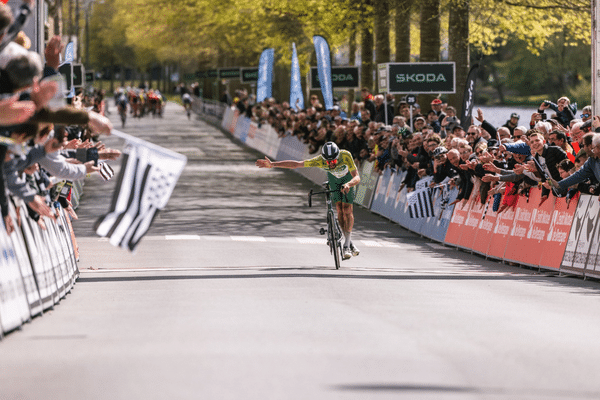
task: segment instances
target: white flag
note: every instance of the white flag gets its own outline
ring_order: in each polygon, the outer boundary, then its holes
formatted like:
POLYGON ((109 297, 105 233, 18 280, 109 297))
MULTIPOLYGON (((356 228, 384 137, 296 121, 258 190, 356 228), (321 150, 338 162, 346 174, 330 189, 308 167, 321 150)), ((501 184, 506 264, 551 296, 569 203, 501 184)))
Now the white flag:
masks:
POLYGON ((165 207, 188 159, 184 156, 136 138, 133 138, 119 132, 119 136, 125 136, 131 139, 127 144, 122 156, 123 160, 112 202, 109 212, 97 220, 95 227, 97 234, 102 237, 108 237, 111 244, 134 251, 141 238, 144 236, 157 212, 165 207))

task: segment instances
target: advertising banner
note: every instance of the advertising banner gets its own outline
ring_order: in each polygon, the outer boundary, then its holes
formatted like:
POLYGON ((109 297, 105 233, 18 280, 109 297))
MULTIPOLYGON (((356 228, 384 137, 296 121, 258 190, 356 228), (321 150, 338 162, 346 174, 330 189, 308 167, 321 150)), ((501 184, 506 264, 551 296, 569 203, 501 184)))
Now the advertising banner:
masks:
MULTIPOLYGON (((354 88, 356 89, 360 87, 360 71, 359 67, 345 66, 331 66, 332 84, 333 89, 349 89, 354 88)), ((321 88, 317 67, 311 67, 310 72, 310 84, 311 90, 317 90, 321 88)))
POLYGON ((577 255, 581 260, 581 254, 584 250, 586 243, 580 243, 579 241, 587 225, 588 217, 587 219, 588 208, 592 199, 590 195, 582 195, 575 210, 572 225, 570 230, 564 255, 562 259, 561 269, 566 270, 579 270, 575 266, 575 259, 577 255))
POLYGON ((440 188, 435 191, 434 196, 434 216, 426 219, 419 233, 424 236, 436 241, 443 242, 452 216, 452 210, 454 206, 449 206, 449 204, 455 200, 458 194, 458 190, 446 188, 444 189, 440 188))
POLYGON ((291 70, 290 95, 290 99, 289 103, 291 108, 295 110, 299 110, 304 109, 304 100, 301 82, 301 78, 299 62, 296 49, 295 43, 293 43, 293 48, 291 70))
POLYGON ((393 94, 410 93, 414 94, 425 93, 455 93, 455 62, 433 62, 429 63, 423 62, 421 63, 388 63, 388 68, 387 75, 389 91, 386 92, 393 94))
POLYGON ((259 151, 271 158, 275 158, 281 144, 281 139, 270 125, 263 123, 259 129, 258 124, 252 121, 250 124, 247 136, 246 143, 250 147, 259 151))
POLYGON ((384 212, 386 201, 387 190, 392 177, 391 168, 386 168, 380 176, 376 187, 374 191, 373 199, 370 207, 371 211, 377 214, 384 216, 385 212, 384 212))
POLYGON ((493 211, 494 197, 489 195, 487 205, 487 212, 481 217, 472 249, 475 253, 486 256, 493 236, 494 229, 498 219, 498 213, 493 211))
POLYGON ((487 256, 496 259, 503 259, 505 252, 507 242, 512 229, 515 213, 514 208, 510 207, 497 215, 497 220, 493 230, 492 235, 488 249, 487 256))
POLYGON ((548 269, 557 270, 561 267, 561 261, 564 255, 576 208, 578 207, 578 199, 576 196, 568 204, 565 198, 556 198, 555 201, 553 214, 546 238, 547 244, 545 251, 541 253, 541 257, 539 263, 539 267, 548 269))
POLYGON ((521 210, 515 217, 515 225, 513 226, 515 234, 510 237, 505 254, 505 259, 515 261, 525 265, 538 266, 539 262, 540 254, 544 252, 548 246, 548 242, 546 240, 555 206, 555 198, 551 197, 540 206, 541 194, 541 189, 537 188, 530 189, 529 202, 520 199, 518 206, 521 210), (520 235, 520 229, 524 225, 523 220, 528 213, 530 213, 530 217, 526 228, 527 232, 525 236, 520 235))
POLYGON ((371 203, 377 183, 379 178, 379 174, 374 170, 375 162, 366 162, 363 163, 362 167, 359 173, 361 180, 357 190, 355 200, 355 204, 358 204, 366 208, 370 208, 371 203))
POLYGON ((462 230, 467 219, 470 206, 470 201, 462 201, 454 205, 453 213, 446 234, 444 241, 447 244, 451 245, 458 246, 461 238, 462 230))
POLYGON ((258 72, 257 89, 256 102, 259 103, 272 96, 272 82, 273 76, 274 54, 274 48, 266 49, 261 53, 259 63, 258 72))
POLYGON ((331 70, 331 58, 329 46, 327 40, 321 36, 315 35, 317 36, 313 36, 313 41, 316 53, 318 74, 322 94, 326 110, 331 110, 333 107, 333 92, 331 70))
MULTIPOLYGON (((276 160, 303 160, 315 157, 319 155, 319 153, 309 154, 307 146, 295 136, 287 136, 281 139, 280 145, 277 153, 276 160)), ((310 180, 314 183, 320 185, 327 180, 327 173, 319 168, 300 168, 293 170, 310 180)))
POLYGON ((469 199, 470 207, 465 222, 462 228, 462 233, 458 243, 459 248, 472 249, 476 238, 479 225, 485 210, 485 204, 481 204, 479 197, 474 188, 470 201, 469 199))
POLYGON ((257 82, 258 78, 258 69, 257 67, 251 68, 253 67, 249 68, 241 68, 240 73, 241 82, 244 83, 253 83, 257 82))

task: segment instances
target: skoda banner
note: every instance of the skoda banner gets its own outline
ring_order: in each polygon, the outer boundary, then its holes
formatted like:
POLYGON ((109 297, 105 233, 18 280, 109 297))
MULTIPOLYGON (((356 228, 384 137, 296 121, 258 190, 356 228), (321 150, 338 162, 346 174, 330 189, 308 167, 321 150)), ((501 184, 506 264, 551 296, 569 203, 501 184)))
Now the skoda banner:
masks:
MULTIPOLYGON (((359 88, 359 82, 360 74, 359 67, 341 67, 331 66, 332 84, 333 89, 349 88, 347 89, 355 88, 359 88)), ((311 90, 320 90, 320 84, 317 67, 311 67, 310 74, 310 86, 311 90)))
MULTIPOLYGON (((388 93, 394 94, 409 93, 415 94, 424 93, 455 93, 455 62, 433 62, 431 63, 390 63, 384 64, 387 68, 378 69, 379 73, 385 72, 387 77, 388 93)), ((379 68, 383 65, 379 63, 379 68)))
POLYGON ((244 83, 255 83, 258 79, 258 68, 256 67, 252 67, 250 68, 242 68, 241 71, 241 82, 244 83))

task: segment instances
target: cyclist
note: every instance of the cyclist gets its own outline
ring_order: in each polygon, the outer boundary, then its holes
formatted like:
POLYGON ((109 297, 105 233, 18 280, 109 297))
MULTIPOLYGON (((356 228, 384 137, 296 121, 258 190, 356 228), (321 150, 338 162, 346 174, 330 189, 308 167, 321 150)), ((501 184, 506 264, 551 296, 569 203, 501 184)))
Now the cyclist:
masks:
POLYGON ((346 150, 340 150, 334 142, 326 142, 321 149, 321 155, 314 158, 302 161, 284 160, 286 161, 272 161, 267 157, 256 161, 256 165, 260 168, 285 168, 292 169, 306 167, 316 167, 327 171, 329 185, 332 192, 332 200, 336 205, 339 223, 345 237, 345 241, 343 247, 343 258, 348 260, 352 255, 358 256, 360 252, 354 245, 351 240, 351 235, 354 222, 353 209, 353 204, 355 196, 355 191, 354 187, 360 183, 360 178, 352 156, 350 152, 346 150))
POLYGON ((186 92, 182 94, 182 101, 185 108, 189 120, 191 117, 191 112, 192 98, 189 93, 186 92))
POLYGON ((122 127, 125 127, 127 111, 128 101, 127 96, 123 93, 121 93, 117 99, 116 102, 117 108, 122 121, 122 127))

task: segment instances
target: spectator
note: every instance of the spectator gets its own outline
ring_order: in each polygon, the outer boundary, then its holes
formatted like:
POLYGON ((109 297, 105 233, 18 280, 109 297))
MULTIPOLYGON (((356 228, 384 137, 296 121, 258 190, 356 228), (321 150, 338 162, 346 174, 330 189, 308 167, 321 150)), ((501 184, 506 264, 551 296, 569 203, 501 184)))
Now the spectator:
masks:
POLYGON ((564 97, 559 98, 556 104, 546 99, 539 107, 540 113, 544 110, 549 108, 556 112, 557 121, 564 127, 567 128, 571 120, 575 119, 576 105, 572 108, 569 98, 562 96, 564 97))
POLYGON ((484 139, 481 135, 481 129, 477 126, 475 125, 471 125, 468 129, 466 136, 466 138, 472 148, 475 148, 478 144, 483 143, 487 144, 487 140, 484 139))
POLYGON ((374 102, 374 98, 369 89, 365 87, 364 86, 361 90, 361 94, 363 99, 364 106, 364 109, 369 111, 369 117, 374 119, 376 115, 376 106, 374 102))
POLYGON ((510 135, 512 136, 514 135, 514 131, 518 124, 520 117, 517 113, 512 113, 509 120, 502 126, 505 127, 510 131, 510 135))
POLYGON ((582 110, 582 114, 580 116, 582 120, 582 122, 586 122, 592 119, 592 109, 590 105, 586 105, 582 110))
POLYGON ((567 153, 575 155, 572 147, 567 141, 567 136, 562 132, 556 130, 549 133, 549 141, 550 145, 557 146, 567 153))

